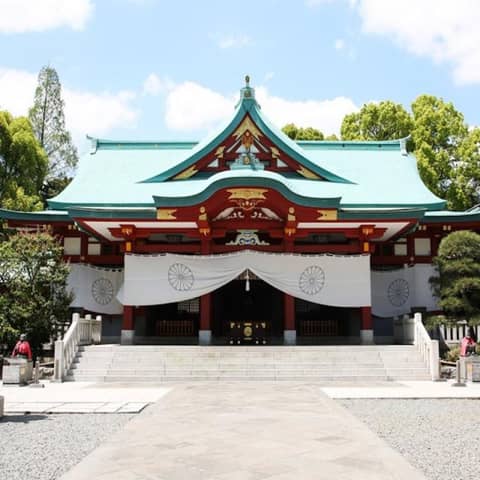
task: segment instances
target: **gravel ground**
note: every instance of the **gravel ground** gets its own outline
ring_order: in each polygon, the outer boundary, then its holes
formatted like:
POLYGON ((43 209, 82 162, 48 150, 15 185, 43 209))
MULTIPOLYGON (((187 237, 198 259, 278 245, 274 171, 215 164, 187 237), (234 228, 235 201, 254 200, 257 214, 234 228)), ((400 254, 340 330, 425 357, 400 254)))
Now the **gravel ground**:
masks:
POLYGON ((433 480, 478 480, 480 464, 480 429, 478 422, 480 415, 480 400, 451 399, 420 399, 416 400, 398 399, 357 399, 353 400, 339 400, 343 405, 366 424, 411 463, 424 473, 427 478, 433 480))
POLYGON ((0 422, 0 479, 17 480, 33 479, 38 480, 53 480, 58 478, 81 460, 101 443, 123 427, 133 416, 128 414, 23 414, 7 414, 0 422))

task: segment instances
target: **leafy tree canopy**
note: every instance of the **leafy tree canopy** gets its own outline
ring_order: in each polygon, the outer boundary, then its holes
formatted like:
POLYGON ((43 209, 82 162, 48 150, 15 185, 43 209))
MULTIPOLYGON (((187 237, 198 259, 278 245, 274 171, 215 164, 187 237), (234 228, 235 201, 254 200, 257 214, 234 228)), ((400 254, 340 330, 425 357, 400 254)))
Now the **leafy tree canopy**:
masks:
POLYGON ((24 117, 14 117, 6 111, 0 111, 0 205, 5 208, 35 210, 39 207, 37 194, 42 186, 47 171, 48 159, 35 137, 29 120, 24 117))
POLYGON ((38 353, 42 343, 48 342, 54 334, 56 325, 64 322, 68 316, 68 309, 72 299, 66 288, 68 272, 68 267, 63 260, 61 246, 49 235, 44 232, 34 234, 16 234, 0 244, 0 287, 2 291, 0 298, 0 343, 8 343, 11 347, 20 333, 26 333, 34 351, 38 353))
POLYGON ((442 99, 429 95, 420 95, 412 104, 414 123, 412 135, 418 167, 422 179, 433 193, 448 201, 448 206, 453 209, 464 209, 472 206, 474 192, 469 189, 465 193, 463 189, 466 185, 466 179, 461 176, 465 174, 464 163, 471 163, 471 159, 467 157, 462 158, 460 148, 468 136, 468 130, 462 114, 455 109, 452 103, 446 103, 442 99))
POLYGON ((301 128, 303 127, 297 127, 294 123, 289 123, 282 128, 282 131, 289 137, 293 140, 324 140, 324 136, 323 133, 316 129, 311 127, 301 128))
POLYGON ((478 128, 469 131, 462 114, 456 110, 452 103, 448 103, 437 97, 429 95, 420 95, 412 104, 412 114, 408 113, 401 105, 388 101, 366 104, 360 111, 345 116, 341 129, 342 140, 392 140, 411 136, 407 146, 415 154, 420 175, 427 187, 440 198, 447 200, 447 208, 454 210, 465 210, 478 203, 480 192, 480 132, 478 128))
POLYGON ((478 323, 480 319, 480 234, 468 231, 454 232, 442 239, 439 247, 438 254, 433 261, 438 270, 439 276, 430 279, 435 295, 439 299, 438 303, 448 318, 456 320, 466 320, 472 323, 478 323))
POLYGON ((381 101, 383 102, 365 104, 359 112, 346 115, 342 123, 341 130, 341 137, 345 140, 374 140, 379 141, 403 138, 407 137, 411 132, 413 124, 412 118, 402 105, 389 101, 381 101))
POLYGON ((46 66, 40 70, 38 78, 38 85, 35 92, 34 104, 28 113, 37 138, 47 154, 49 161, 48 178, 60 176, 65 177, 69 176, 79 160, 76 148, 72 142, 70 133, 65 129, 64 102, 61 95, 61 84, 56 69, 46 66))

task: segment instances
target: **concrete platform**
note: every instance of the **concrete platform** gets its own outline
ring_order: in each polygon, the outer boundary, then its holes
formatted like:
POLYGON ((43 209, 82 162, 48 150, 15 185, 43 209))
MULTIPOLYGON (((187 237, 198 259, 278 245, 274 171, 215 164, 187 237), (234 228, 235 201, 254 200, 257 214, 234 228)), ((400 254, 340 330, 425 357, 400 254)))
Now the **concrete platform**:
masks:
POLYGON ((454 386, 455 380, 453 380, 435 382, 429 381, 402 381, 370 385, 366 383, 362 385, 340 385, 324 386, 321 388, 324 393, 331 398, 344 399, 369 398, 376 398, 419 399, 423 398, 450 399, 460 398, 467 399, 480 399, 480 382, 468 382, 462 387, 454 386))
POLYGON ((119 384, 96 384, 89 382, 60 383, 42 382, 45 388, 34 388, 26 386, 0 386, 0 396, 5 397, 5 413, 139 413, 148 405, 154 403, 170 391, 170 387, 143 386, 138 384, 134 386, 119 384))
POLYGON ((236 382, 220 384, 210 382, 178 385, 159 402, 128 423, 124 429, 93 452, 61 478, 65 480, 87 480, 159 479, 178 480, 182 479, 209 480, 289 480, 294 479, 311 480, 328 479, 383 480, 387 478, 394 480, 418 480, 426 478, 339 404, 325 396, 317 385, 284 382, 280 383, 236 382))

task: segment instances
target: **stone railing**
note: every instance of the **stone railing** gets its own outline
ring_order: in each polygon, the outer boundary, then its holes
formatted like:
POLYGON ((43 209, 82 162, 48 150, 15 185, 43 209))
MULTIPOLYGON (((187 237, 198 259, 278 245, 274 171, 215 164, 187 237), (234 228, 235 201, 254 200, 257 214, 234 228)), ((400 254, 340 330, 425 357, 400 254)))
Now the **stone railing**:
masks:
POLYGON ((95 343, 100 343, 101 339, 101 316, 97 316, 96 319, 92 319, 91 315, 86 315, 84 319, 79 317, 81 316, 77 313, 72 316, 72 323, 65 334, 63 339, 55 341, 54 366, 54 374, 53 381, 60 382, 65 378, 77 353, 79 346, 95 343))
POLYGON ((415 313, 414 318, 414 344, 420 353, 423 360, 429 368, 432 380, 435 381, 440 379, 440 367, 439 344, 438 340, 432 340, 429 335, 423 324, 421 313, 415 313))

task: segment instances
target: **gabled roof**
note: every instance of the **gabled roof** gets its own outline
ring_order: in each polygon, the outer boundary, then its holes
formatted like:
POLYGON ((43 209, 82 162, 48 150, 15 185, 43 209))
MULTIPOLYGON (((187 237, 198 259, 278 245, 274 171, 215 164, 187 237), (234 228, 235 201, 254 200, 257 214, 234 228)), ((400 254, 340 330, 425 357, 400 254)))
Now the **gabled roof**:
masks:
POLYGON ((232 119, 211 138, 204 141, 195 146, 186 159, 167 170, 162 171, 152 177, 145 179, 144 183, 157 183, 173 178, 180 173, 189 169, 198 161, 207 155, 216 151, 227 138, 245 123, 254 129, 259 129, 262 134, 268 137, 270 141, 305 168, 326 180, 341 183, 351 183, 349 180, 327 170, 321 166, 312 162, 301 148, 285 134, 274 126, 262 113, 260 107, 255 98, 254 89, 249 86, 247 81, 247 86, 241 89, 241 96, 232 119))
POLYGON ((340 208, 441 210, 446 203, 429 191, 419 177, 415 156, 406 153, 404 140, 381 142, 320 142, 292 141, 266 119, 255 100, 253 90, 247 85, 242 91, 241 99, 227 127, 209 140, 199 143, 193 142, 123 141, 92 139, 92 151, 81 158, 76 176, 67 188, 48 203, 51 209, 66 210, 80 207, 114 209, 119 208, 152 208, 160 204, 187 204, 195 199, 202 198, 227 185, 245 186, 249 185, 268 186, 281 190, 284 196, 293 200, 301 197, 303 203, 336 205, 340 208), (232 134, 247 117, 267 137, 301 165, 323 178, 306 179, 299 175, 290 178, 280 172, 249 168, 225 170, 211 173, 209 177, 195 176, 182 180, 169 180, 174 176, 195 164, 198 158, 210 151, 223 139, 232 134))

